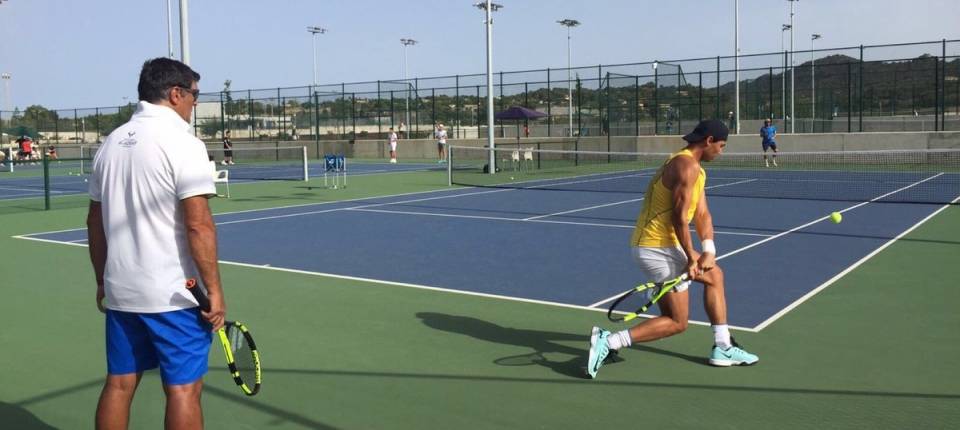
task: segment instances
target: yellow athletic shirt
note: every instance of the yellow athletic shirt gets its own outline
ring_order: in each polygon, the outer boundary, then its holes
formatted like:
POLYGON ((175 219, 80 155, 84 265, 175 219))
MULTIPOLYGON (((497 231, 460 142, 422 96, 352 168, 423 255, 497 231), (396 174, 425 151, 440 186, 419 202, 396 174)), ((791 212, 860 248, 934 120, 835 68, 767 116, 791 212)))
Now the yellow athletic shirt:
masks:
MULTIPOLYGON (((651 180, 647 190, 641 212, 638 216, 631 240, 631 246, 652 247, 670 247, 680 244, 670 218, 673 211, 673 199, 672 192, 662 183, 662 175, 667 164, 677 156, 693 156, 689 150, 685 149, 674 154, 664 163, 651 180)), ((692 198, 686 218, 688 222, 692 219, 704 189, 706 178, 706 172, 701 168, 692 192, 692 198)))

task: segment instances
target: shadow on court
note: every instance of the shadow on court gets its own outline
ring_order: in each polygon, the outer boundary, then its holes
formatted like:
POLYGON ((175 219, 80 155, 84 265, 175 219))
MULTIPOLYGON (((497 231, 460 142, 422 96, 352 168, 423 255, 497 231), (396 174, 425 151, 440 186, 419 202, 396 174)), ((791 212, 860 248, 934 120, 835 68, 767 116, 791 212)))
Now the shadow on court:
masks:
POLYGON ((6 403, 0 402, 0 422, 5 428, 27 430, 38 430, 55 429, 55 427, 48 425, 24 408, 6 403))
MULTIPOLYGON (((585 367, 588 356, 588 346, 589 338, 585 335, 506 327, 476 318, 429 312, 421 312, 416 314, 426 326, 439 330, 465 335, 479 340, 508 345, 513 345, 532 349, 532 352, 495 359, 493 363, 502 366, 515 366, 538 365, 548 368, 561 375, 576 378, 585 378, 585 367), (555 343, 559 341, 575 341, 583 343, 584 348, 577 348, 555 343), (568 360, 550 360, 545 354, 556 354, 569 356, 568 360)), ((624 360, 612 354, 607 362, 619 362, 624 360)))

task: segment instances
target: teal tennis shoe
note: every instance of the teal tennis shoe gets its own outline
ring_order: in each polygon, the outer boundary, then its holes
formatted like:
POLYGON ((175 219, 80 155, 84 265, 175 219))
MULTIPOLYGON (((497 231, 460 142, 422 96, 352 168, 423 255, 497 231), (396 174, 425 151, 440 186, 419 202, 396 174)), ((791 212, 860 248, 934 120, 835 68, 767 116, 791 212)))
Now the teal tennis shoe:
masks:
POLYGON ((724 367, 744 365, 752 365, 759 361, 758 356, 750 353, 741 348, 741 346, 731 339, 733 345, 727 349, 723 349, 718 346, 714 346, 708 363, 714 366, 724 367))
POLYGON ((607 342, 607 338, 611 333, 596 326, 592 328, 590 340, 590 347, 587 368, 587 374, 591 379, 596 378, 597 373, 610 351, 607 342))

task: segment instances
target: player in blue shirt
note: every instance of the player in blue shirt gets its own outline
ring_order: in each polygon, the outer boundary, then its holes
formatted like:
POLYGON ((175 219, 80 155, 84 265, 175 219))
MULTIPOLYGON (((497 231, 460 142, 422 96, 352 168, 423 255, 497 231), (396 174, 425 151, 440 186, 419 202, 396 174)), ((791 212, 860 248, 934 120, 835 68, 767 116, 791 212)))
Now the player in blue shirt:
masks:
POLYGON ((764 154, 763 156, 766 167, 770 167, 770 162, 768 161, 767 154, 768 149, 773 149, 772 162, 773 166, 776 167, 777 165, 776 159, 777 155, 777 145, 775 141, 775 138, 777 131, 775 126, 773 126, 770 119, 766 119, 764 122, 764 126, 760 129, 760 135, 762 138, 762 146, 764 154))

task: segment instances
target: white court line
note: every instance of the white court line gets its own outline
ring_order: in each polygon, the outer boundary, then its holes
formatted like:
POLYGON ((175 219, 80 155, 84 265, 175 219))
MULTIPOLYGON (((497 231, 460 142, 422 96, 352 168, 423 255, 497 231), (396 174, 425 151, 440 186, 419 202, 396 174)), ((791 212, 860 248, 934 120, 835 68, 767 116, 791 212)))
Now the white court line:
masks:
MULTIPOLYGON (((611 203, 582 208, 566 211, 531 217, 524 219, 524 220, 528 221, 573 213, 617 205, 641 201, 645 198, 641 197, 642 198, 627 200, 611 203)), ((726 184, 721 184, 705 187, 705 189, 710 189, 756 181, 756 179, 749 179, 726 184)))
POLYGON ((780 318, 824 289, 828 287, 853 270, 860 266, 874 256, 879 253, 935 216, 953 204, 960 202, 960 195, 948 204, 943 205, 935 211, 895 237, 868 254, 816 288, 796 300, 755 327, 757 331, 762 330, 780 318))
MULTIPOLYGON (((219 260, 219 264, 298 274, 373 283, 394 286, 455 294, 496 299, 507 301, 518 302, 589 311, 594 312, 604 312, 604 310, 577 305, 493 294, 435 287, 424 285, 342 275, 285 268, 244 263, 223 260, 219 260)), ((50 240, 24 236, 13 236, 14 238, 49 243, 82 247, 89 247, 85 244, 50 240)), ((730 326, 731 329, 750 331, 750 329, 734 326, 730 326)), ((696 321, 689 321, 693 324, 707 326, 710 324, 696 321)))
MULTIPOLYGON (((370 212, 392 214, 441 217, 492 220, 499 221, 545 223, 584 226, 629 229, 634 229, 635 225, 593 223, 535 219, 528 219, 472 215, 453 214, 430 212, 404 211, 376 209, 371 209, 360 207, 343 209, 349 211, 370 212)), ((768 234, 719 231, 715 231, 714 234, 737 235, 767 237, 772 236, 768 234)))
MULTIPOLYGON (((827 215, 777 234, 758 241, 737 249, 726 254, 716 257, 718 261, 728 257, 781 237, 827 219, 831 216, 827 215)), ((896 190, 844 209, 838 212, 843 213, 878 200, 893 194, 907 189, 943 175, 943 171, 935 175, 896 190)), ((597 302, 588 306, 593 307, 601 305, 615 299, 624 293, 620 293, 597 302)))

